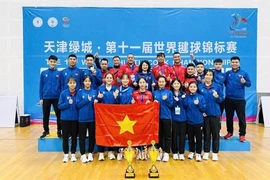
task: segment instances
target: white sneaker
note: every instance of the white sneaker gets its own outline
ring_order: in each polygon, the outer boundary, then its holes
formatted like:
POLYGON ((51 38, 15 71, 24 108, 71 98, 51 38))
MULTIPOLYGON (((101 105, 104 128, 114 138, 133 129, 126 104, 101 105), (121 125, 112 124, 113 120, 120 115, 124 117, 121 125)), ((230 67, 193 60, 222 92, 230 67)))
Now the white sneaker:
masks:
POLYGON ((168 153, 164 153, 164 155, 162 159, 163 162, 168 162, 169 160, 169 154, 168 153))
POLYGON ((140 160, 142 155, 141 154, 141 150, 139 149, 137 149, 137 155, 136 159, 139 160, 140 160))
POLYGON ((91 153, 88 154, 88 159, 87 160, 88 162, 92 162, 93 160, 93 154, 91 153))
POLYGON ((76 156, 74 155, 76 154, 71 154, 71 160, 72 162, 76 162, 77 160, 76 156))
POLYGON ((100 161, 104 161, 105 160, 104 155, 104 153, 99 153, 99 157, 98 160, 100 161))
POLYGON ((191 151, 188 156, 188 159, 193 159, 194 155, 193 151, 192 153, 191 151))
POLYGON ((146 154, 144 150, 142 151, 141 152, 141 158, 139 159, 144 160, 146 159, 146 154))
POLYGON ((112 160, 116 159, 116 158, 112 151, 109 151, 108 154, 109 159, 112 160))
POLYGON ((208 160, 209 156, 209 153, 204 153, 203 158, 204 160, 208 160))
POLYGON ((174 160, 178 160, 179 158, 178 159, 178 154, 173 154, 173 158, 174 160))
POLYGON ((216 153, 212 153, 212 160, 214 161, 218 161, 218 154, 216 153))
POLYGON ((185 160, 184 154, 179 154, 179 160, 183 160, 181 161, 185 160))
POLYGON ((64 157, 62 161, 64 163, 68 162, 69 158, 69 154, 64 154, 64 157))
POLYGON ((196 160, 197 162, 201 162, 202 158, 201 160, 201 155, 200 154, 196 154, 196 160))
POLYGON ((123 156, 122 152, 121 152, 117 154, 117 160, 120 161, 121 161, 123 156))
POLYGON ((80 159, 82 162, 83 163, 87 163, 88 160, 87 159, 86 155, 84 153, 80 158, 80 159))
POLYGON ((157 158, 157 161, 161 161, 163 157, 163 153, 161 152, 160 152, 157 158))

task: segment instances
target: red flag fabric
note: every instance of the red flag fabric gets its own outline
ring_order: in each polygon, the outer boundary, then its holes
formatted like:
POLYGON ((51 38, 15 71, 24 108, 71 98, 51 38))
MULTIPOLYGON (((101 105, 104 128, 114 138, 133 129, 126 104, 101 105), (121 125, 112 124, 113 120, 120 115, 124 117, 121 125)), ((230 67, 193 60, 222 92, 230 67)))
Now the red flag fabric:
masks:
POLYGON ((96 123, 96 144, 104 146, 127 146, 127 141, 130 140, 132 141, 132 146, 147 145, 151 144, 151 141, 154 140, 158 143, 159 117, 159 103, 153 102, 148 104, 137 104, 125 105, 105 104, 101 104, 97 103, 94 105, 95 109, 96 123))

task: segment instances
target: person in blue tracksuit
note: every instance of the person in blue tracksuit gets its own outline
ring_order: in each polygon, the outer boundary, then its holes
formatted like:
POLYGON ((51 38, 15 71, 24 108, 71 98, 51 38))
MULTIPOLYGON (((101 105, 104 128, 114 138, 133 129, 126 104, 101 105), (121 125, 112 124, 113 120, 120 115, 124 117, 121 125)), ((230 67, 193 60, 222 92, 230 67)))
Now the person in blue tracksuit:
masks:
MULTIPOLYGON (((222 93, 224 88, 224 83, 226 79, 226 74, 222 72, 222 66, 223 60, 219 58, 214 60, 214 67, 213 72, 214 70, 214 78, 213 80, 214 82, 219 84, 222 88, 222 93)), ((191 59, 192 59, 196 66, 200 64, 199 63, 204 65, 203 63, 198 61, 195 57, 193 53, 191 51, 190 55, 191 59)), ((220 104, 219 102, 220 107, 221 115, 222 116, 225 106, 225 102, 223 97, 223 100, 220 104)), ((204 74, 206 73, 206 69, 204 69, 204 74)))
POLYGON ((225 106, 224 95, 223 90, 224 92, 224 83, 226 79, 226 74, 222 72, 222 66, 223 60, 218 58, 214 60, 214 70, 213 68, 214 73, 214 77, 213 82, 214 82, 220 85, 222 92, 223 95, 222 99, 224 100, 220 103, 219 102, 221 114, 221 117, 224 111, 225 106))
POLYGON ((68 80, 71 76, 72 77, 76 79, 76 91, 78 91, 82 86, 82 80, 83 74, 82 70, 76 67, 77 61, 77 56, 74 54, 70 54, 68 57, 68 68, 62 70, 61 73, 61 91, 62 91, 69 88, 67 84, 68 84, 68 80))
POLYGON ((220 85, 216 83, 213 82, 214 73, 213 70, 207 69, 209 70, 206 70, 205 78, 205 82, 204 83, 199 85, 198 90, 199 93, 204 96, 206 103, 207 101, 205 113, 203 114, 204 118, 204 124, 203 128, 204 132, 204 152, 203 159, 208 160, 210 149, 210 145, 211 137, 212 135, 212 160, 216 161, 218 160, 219 144, 220 121, 220 109, 219 102, 220 104, 223 100, 223 93, 220 85))
POLYGON ((139 70, 135 77, 135 79, 134 84, 133 82, 134 87, 138 88, 138 82, 140 78, 140 77, 144 77, 146 80, 147 82, 146 87, 147 91, 148 89, 151 93, 153 89, 156 85, 156 83, 157 83, 155 78, 152 72, 151 73, 151 68, 150 63, 146 60, 145 60, 141 62, 139 66, 139 70))
POLYGON ((92 80, 91 81, 91 89, 95 89, 96 90, 102 83, 102 75, 101 70, 96 67, 95 67, 94 63, 95 65, 94 59, 94 55, 90 54, 88 54, 85 56, 85 60, 87 65, 87 69, 83 71, 83 76, 87 76, 86 75, 90 76, 92 80))
POLYGON ((58 106, 58 107, 61 111, 62 130, 63 136, 63 145, 64 157, 62 161, 65 163, 69 160, 69 154, 68 156, 69 149, 69 145, 68 143, 70 134, 71 136, 71 161, 74 162, 77 160, 75 156, 76 149, 77 145, 77 140, 78 120, 78 111, 76 107, 76 79, 72 77, 68 79, 68 86, 69 88, 63 91, 62 92, 59 99, 58 106))
POLYGON ((164 155, 161 152, 157 160, 166 162, 169 160, 169 156, 171 145, 172 139, 172 120, 171 109, 173 105, 173 96, 171 91, 165 88, 166 84, 166 77, 162 76, 158 76, 158 89, 153 93, 154 99, 155 102, 159 102, 160 104, 160 108, 159 135, 159 140, 158 147, 163 147, 161 148, 165 151, 164 155), (163 146, 163 139, 165 139, 165 146, 163 146))
MULTIPOLYGON (((104 77, 105 81, 105 84, 101 85, 98 89, 98 101, 99 103, 110 104, 118 104, 119 102, 119 88, 113 85, 112 84, 114 80, 114 76, 112 73, 108 72, 104 77)), ((103 161, 104 159, 104 146, 100 146, 98 147, 99 155, 99 161, 103 161)), ((111 160, 115 159, 115 156, 113 152, 114 148, 113 147, 109 147, 108 150, 109 150, 108 155, 109 159, 111 160)))
POLYGON ((132 102, 132 94, 134 90, 133 88, 129 86, 129 79, 130 79, 129 75, 125 73, 125 74, 122 75, 121 80, 122 85, 119 88, 119 104, 131 104, 132 102))
POLYGON ((237 56, 235 56, 231 58, 231 64, 232 70, 226 72, 226 78, 225 85, 226 89, 225 108, 226 114, 227 134, 224 138, 229 140, 232 135, 233 137, 233 120, 234 112, 235 110, 239 120, 239 130, 240 142, 245 142, 246 128, 246 116, 245 107, 246 103, 245 98, 245 87, 249 87, 251 86, 251 82, 248 73, 241 69, 240 68, 240 58, 237 56))
POLYGON ((49 121, 51 106, 52 105, 54 109, 56 117, 57 117, 57 135, 60 139, 62 137, 61 130, 60 110, 59 110, 57 105, 61 91, 60 75, 60 71, 56 70, 56 66, 58 58, 56 56, 52 55, 48 58, 48 60, 49 68, 41 73, 40 78, 40 85, 39 89, 40 101, 40 105, 42 106, 43 116, 43 127, 44 131, 40 137, 42 139, 50 135, 49 130, 49 121))
POLYGON ((198 90, 197 83, 195 82, 190 82, 189 85, 189 89, 190 93, 185 97, 184 104, 185 109, 186 107, 187 125, 187 131, 188 135, 189 145, 190 152, 188 156, 189 159, 193 159, 195 150, 195 145, 196 147, 196 161, 201 161, 202 142, 202 138, 203 118, 203 112, 204 114, 206 108, 206 104, 205 100, 203 96, 197 93, 197 88, 198 90), (193 139, 196 138, 196 141, 193 139))
MULTIPOLYGON (((124 73, 121 77, 121 86, 119 88, 119 104, 131 104, 132 102, 132 94, 134 90, 133 88, 129 86, 130 76, 126 73, 124 73)), ((123 148, 121 147, 117 147, 117 160, 122 160, 123 154, 123 148)))
POLYGON ((94 103, 98 102, 97 97, 97 92, 95 89, 91 88, 92 78, 89 76, 84 76, 83 80, 84 88, 77 93, 76 104, 76 106, 79 111, 78 123, 79 125, 79 141, 81 157, 81 161, 84 163, 93 161, 93 154, 95 142, 95 118, 94 107, 94 103), (86 157, 85 150, 85 143, 87 131, 88 131, 89 139, 88 154, 88 158, 86 157))
POLYGON ((172 116, 172 146, 173 158, 174 160, 181 159, 179 160, 184 160, 185 143, 186 129, 186 114, 185 110, 183 106, 184 99, 186 95, 182 89, 184 89, 182 84, 180 80, 176 78, 172 80, 171 85, 171 90, 173 94, 173 106, 171 110, 172 116))

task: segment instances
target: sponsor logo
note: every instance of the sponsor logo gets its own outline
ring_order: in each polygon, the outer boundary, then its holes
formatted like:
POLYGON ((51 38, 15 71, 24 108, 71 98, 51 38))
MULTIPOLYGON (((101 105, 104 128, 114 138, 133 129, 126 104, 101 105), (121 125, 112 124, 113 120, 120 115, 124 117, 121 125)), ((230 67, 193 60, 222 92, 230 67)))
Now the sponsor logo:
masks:
POLYGON ((58 21, 55 17, 51 17, 48 19, 48 23, 49 27, 54 28, 58 25, 58 21))
POLYGON ((67 28, 71 25, 69 23, 70 19, 67 17, 63 17, 62 19, 63 23, 63 27, 66 28, 67 28))
POLYGON ((42 26, 43 24, 43 20, 39 17, 37 17, 33 19, 33 25, 38 28, 42 26))

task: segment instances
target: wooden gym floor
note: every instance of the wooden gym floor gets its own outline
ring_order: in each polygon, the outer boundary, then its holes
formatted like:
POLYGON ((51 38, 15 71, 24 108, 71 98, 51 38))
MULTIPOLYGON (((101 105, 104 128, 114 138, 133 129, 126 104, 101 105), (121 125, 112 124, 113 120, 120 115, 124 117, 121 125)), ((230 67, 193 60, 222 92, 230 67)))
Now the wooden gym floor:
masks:
MULTIPOLYGON (((77 153, 78 161, 74 163, 69 162, 65 164, 61 162, 63 155, 61 152, 53 153, 39 153, 37 150, 37 140, 42 132, 42 125, 30 125, 32 126, 22 128, 18 127, 14 128, 0 128, 0 180, 30 180, 34 179, 41 180, 49 180, 60 179, 66 180, 70 179, 79 180, 83 179, 106 180, 104 179, 113 180, 124 179, 124 173, 128 163, 125 160, 121 161, 116 160, 112 161, 107 159, 102 162, 98 162, 96 153, 92 163, 82 164, 79 158, 80 154, 77 153)), ((195 160, 175 161, 171 159, 166 163, 157 161, 156 165, 160 173, 160 179, 170 180, 177 179, 192 179, 197 180, 201 179, 212 180, 240 180, 244 179, 259 180, 266 180, 270 179, 270 128, 265 128, 261 125, 252 124, 248 124, 247 129, 247 134, 246 138, 251 142, 251 152, 219 152, 219 162, 213 162, 211 159, 207 161, 197 162, 195 160)), ((133 161, 133 165, 136 175, 136 179, 148 179, 148 170, 151 166, 150 162, 144 161, 133 161)), ((235 135, 237 135, 238 126, 235 124, 235 135)), ((222 134, 225 134, 225 125, 222 126, 222 134)), ((55 131, 56 127, 51 125, 51 131, 55 131)))

